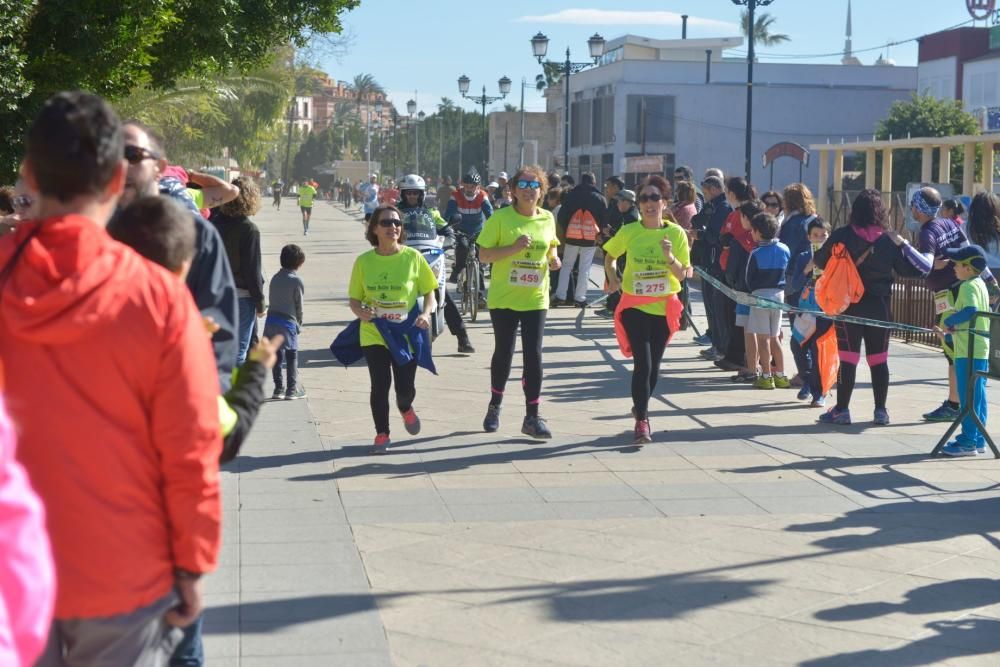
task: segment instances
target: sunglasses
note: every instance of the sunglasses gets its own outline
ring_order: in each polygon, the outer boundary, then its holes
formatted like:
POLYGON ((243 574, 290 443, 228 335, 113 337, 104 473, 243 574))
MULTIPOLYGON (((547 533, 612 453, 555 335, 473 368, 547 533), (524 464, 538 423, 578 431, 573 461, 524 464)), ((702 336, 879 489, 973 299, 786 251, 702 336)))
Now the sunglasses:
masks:
POLYGON ((19 195, 12 198, 12 204, 14 208, 28 208, 33 205, 33 200, 30 196, 26 195, 19 195))
POLYGON ((146 159, 160 160, 161 156, 147 149, 132 145, 126 145, 124 151, 124 156, 128 163, 134 165, 138 164, 146 159))
POLYGON ((402 227, 402 222, 398 219, 382 219, 378 221, 378 225, 384 228, 397 227, 402 227))
POLYGON ((639 201, 644 203, 650 201, 658 202, 663 199, 662 195, 658 194, 643 194, 638 197, 639 201))
POLYGON ((780 207, 780 206, 779 202, 775 201, 765 201, 765 206, 768 208, 776 208, 780 207))
POLYGON ((539 189, 541 185, 540 181, 534 180, 529 180, 521 179, 516 182, 517 188, 522 189, 539 189))

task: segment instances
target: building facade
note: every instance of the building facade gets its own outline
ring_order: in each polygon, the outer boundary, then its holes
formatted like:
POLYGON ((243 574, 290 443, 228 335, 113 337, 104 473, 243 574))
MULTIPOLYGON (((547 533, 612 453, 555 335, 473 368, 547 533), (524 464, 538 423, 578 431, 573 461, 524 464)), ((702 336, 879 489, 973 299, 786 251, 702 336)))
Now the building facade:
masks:
MULTIPOLYGON (((747 66, 744 60, 725 58, 724 51, 742 46, 742 38, 658 40, 628 34, 608 42, 601 64, 570 76, 570 121, 569 172, 575 175, 584 170, 594 171, 600 179, 622 173, 631 182, 642 174, 627 174, 626 157, 661 156, 666 173, 681 164, 689 165, 699 174, 709 167, 720 167, 727 173, 744 174, 744 156, 747 66)), ((752 182, 768 186, 772 173, 761 165, 762 156, 773 144, 788 141, 803 145, 871 137, 878 121, 885 117, 892 102, 908 98, 917 88, 917 68, 896 67, 884 62, 878 66, 759 63, 755 66, 752 182)), ((564 92, 560 84, 547 92, 547 110, 555 115, 557 128, 552 164, 562 171, 564 92)), ((778 186, 799 180, 799 163, 784 158, 774 163, 773 182, 778 186)), ((803 181, 815 185, 818 181, 818 168, 812 163, 804 168, 803 181)))
MULTIPOLYGON (((520 142, 521 138, 521 112, 495 112, 489 115, 489 169, 491 179, 502 170, 512 174, 521 164, 520 142)), ((560 130, 555 114, 546 112, 524 112, 524 164, 536 164, 551 171, 554 167, 553 159, 556 147, 556 136, 560 130)))

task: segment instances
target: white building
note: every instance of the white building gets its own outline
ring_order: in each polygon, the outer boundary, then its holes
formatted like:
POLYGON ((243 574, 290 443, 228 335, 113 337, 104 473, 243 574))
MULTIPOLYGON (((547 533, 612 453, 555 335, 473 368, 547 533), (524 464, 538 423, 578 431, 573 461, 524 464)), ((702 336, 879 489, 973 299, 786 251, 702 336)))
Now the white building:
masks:
POLYGON ((294 111, 292 119, 293 124, 301 133, 306 134, 312 131, 314 114, 313 99, 311 96, 295 96, 294 111))
MULTIPOLYGON (((723 51, 743 46, 742 37, 661 40, 632 35, 627 35, 608 41, 601 64, 570 76, 571 116, 570 173, 592 170, 600 179, 627 172, 625 158, 642 155, 663 156, 664 170, 669 174, 677 164, 690 165, 698 176, 708 167, 720 167, 728 174, 744 174, 747 65, 745 60, 724 57, 723 51)), ((755 64, 752 181, 760 186, 768 186, 771 177, 761 164, 764 152, 776 143, 788 141, 804 145, 869 137, 894 101, 908 98, 917 87, 917 68, 895 67, 885 61, 879 66, 767 63, 755 64)), ((562 169, 564 91, 560 85, 547 91, 547 110, 556 114, 558 133, 552 160, 542 160, 562 169)), ((781 186, 799 179, 799 163, 787 158, 774 162, 774 185, 781 186)), ((803 181, 814 186, 818 181, 817 167, 811 163, 804 171, 803 181)), ((845 62, 857 62, 850 53, 845 52, 845 62)))

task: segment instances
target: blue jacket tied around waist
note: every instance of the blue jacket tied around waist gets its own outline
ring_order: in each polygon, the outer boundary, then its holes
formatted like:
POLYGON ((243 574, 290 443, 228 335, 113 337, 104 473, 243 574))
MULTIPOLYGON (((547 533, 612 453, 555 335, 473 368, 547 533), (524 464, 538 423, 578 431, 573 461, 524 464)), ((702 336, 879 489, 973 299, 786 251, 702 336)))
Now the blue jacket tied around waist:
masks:
MULTIPOLYGON (((407 364, 416 359, 417 365, 437 375, 437 371, 432 358, 431 340, 429 331, 418 328, 414 325, 416 318, 422 311, 415 305, 405 321, 396 323, 377 318, 372 321, 385 341, 394 361, 401 366, 407 364)), ((347 326, 335 339, 329 348, 335 358, 347 367, 363 358, 363 354, 360 342, 360 320, 356 319, 347 326)))

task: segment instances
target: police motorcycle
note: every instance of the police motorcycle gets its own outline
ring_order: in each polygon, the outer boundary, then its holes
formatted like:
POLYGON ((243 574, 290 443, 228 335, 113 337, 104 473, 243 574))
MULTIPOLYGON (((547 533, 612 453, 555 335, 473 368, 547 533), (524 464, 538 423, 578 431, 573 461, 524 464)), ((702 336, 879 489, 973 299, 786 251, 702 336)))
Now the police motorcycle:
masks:
MULTIPOLYGON (((418 250, 424 257, 438 281, 436 293, 436 308, 431 317, 431 339, 436 339, 446 328, 444 313, 447 272, 445 250, 453 245, 454 237, 450 227, 442 228, 441 232, 445 237, 440 236, 435 212, 423 205, 426 186, 424 179, 414 174, 408 174, 398 181, 398 188, 400 195, 399 207, 402 214, 402 221, 406 236, 405 244, 418 250), (415 191, 419 192, 416 206, 410 206, 406 191, 415 191)), ((417 302, 422 308, 422 296, 417 302)))

